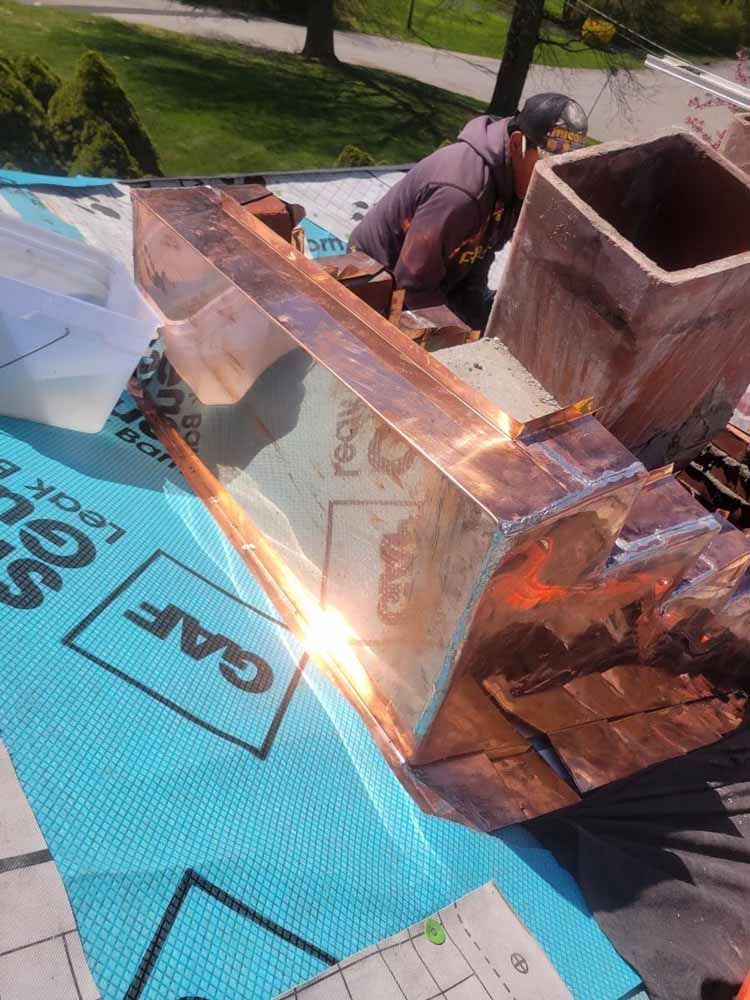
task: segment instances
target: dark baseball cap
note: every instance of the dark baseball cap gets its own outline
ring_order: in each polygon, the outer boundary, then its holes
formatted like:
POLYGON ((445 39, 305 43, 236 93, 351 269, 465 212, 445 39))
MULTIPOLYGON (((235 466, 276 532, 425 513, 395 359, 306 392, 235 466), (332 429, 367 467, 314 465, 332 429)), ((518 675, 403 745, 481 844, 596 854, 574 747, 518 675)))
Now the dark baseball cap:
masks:
POLYGON ((515 128, 520 130, 532 144, 547 153, 561 153, 580 148, 585 145, 588 128, 587 116, 580 104, 566 95, 555 93, 544 93, 530 97, 515 118, 515 128))

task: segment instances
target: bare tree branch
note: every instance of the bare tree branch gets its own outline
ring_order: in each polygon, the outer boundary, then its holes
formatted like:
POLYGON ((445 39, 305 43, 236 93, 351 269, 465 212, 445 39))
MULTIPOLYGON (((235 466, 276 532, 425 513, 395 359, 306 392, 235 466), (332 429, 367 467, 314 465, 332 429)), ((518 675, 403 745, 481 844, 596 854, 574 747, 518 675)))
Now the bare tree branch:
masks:
POLYGON ((571 38, 564 42, 550 37, 540 36, 537 43, 540 46, 547 46, 561 49, 569 52, 580 50, 580 42, 576 39, 571 38))

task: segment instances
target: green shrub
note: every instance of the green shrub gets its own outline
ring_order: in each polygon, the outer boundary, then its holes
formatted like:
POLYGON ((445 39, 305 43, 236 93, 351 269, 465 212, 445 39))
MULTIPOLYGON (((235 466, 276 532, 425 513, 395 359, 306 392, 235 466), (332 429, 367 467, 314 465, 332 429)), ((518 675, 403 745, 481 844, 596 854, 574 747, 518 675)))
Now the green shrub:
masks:
POLYGON ((44 108, 48 107, 51 98, 62 83, 61 79, 48 65, 45 61, 38 56, 32 55, 22 55, 15 60, 15 67, 20 79, 44 108))
POLYGON ((111 69, 97 52, 89 51, 80 58, 73 79, 63 84, 51 99, 48 111, 51 124, 66 161, 75 161, 85 128, 91 122, 106 122, 115 131, 138 166, 140 174, 160 175, 158 157, 151 141, 135 110, 111 69))
POLYGON ((15 68, 8 59, 0 56, 0 162, 14 164, 16 169, 48 173, 62 172, 62 166, 52 131, 49 126, 42 106, 20 79, 15 68))
POLYGON ((122 140, 109 123, 100 120, 91 122, 84 127, 77 153, 69 168, 70 176, 81 175, 98 177, 129 178, 140 176, 142 172, 122 140))
POLYGON ((710 56, 717 51, 729 56, 734 56, 745 38, 750 43, 750 23, 747 4, 741 3, 720 3, 715 0, 683 0, 676 4, 679 15, 680 49, 693 50, 704 56, 710 56))
POLYGON ((335 164, 336 167, 362 167, 375 165, 376 161, 369 153, 354 145, 348 144, 342 149, 337 158, 335 164))
MULTIPOLYGON (((633 31, 639 32, 647 37, 676 51, 708 56, 718 53, 734 56, 744 34, 750 27, 747 23, 744 2, 728 3, 723 0, 662 0, 661 4, 649 0, 600 0, 593 6, 625 24, 633 31)), ((621 41, 629 36, 621 34, 621 41)))

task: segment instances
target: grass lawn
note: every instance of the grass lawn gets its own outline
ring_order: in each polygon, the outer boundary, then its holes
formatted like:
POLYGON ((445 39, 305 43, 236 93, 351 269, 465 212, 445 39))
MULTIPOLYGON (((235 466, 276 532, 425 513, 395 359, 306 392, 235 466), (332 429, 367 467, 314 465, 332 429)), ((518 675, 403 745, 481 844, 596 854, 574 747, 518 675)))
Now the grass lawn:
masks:
POLYGON ((3 54, 36 53, 45 59, 64 78, 71 76, 76 59, 87 49, 97 49, 111 64, 151 134, 166 175, 292 169, 331 166, 344 145, 354 142, 382 163, 406 162, 419 158, 456 133, 469 118, 484 109, 475 102, 394 74, 345 66, 331 70, 293 56, 251 49, 237 44, 128 25, 103 17, 87 16, 0 0, 0 27, 3 54))
MULTIPOLYGON (((499 10, 497 0, 415 0, 412 33, 408 33, 406 28, 409 0, 355 0, 344 7, 344 20, 354 30, 417 41, 433 47, 499 58, 503 51, 510 18, 499 10)), ((538 46, 534 58, 535 63, 572 67, 603 68, 612 57, 607 60, 603 55, 579 43, 574 43, 571 51, 552 46, 538 46)), ((618 66, 633 68, 640 66, 643 61, 629 53, 616 53, 615 60, 618 66)), ((557 40, 567 40, 567 35, 547 24, 545 34, 557 40)), ((559 15, 562 7, 560 0, 548 0, 547 8, 550 13, 559 15)))

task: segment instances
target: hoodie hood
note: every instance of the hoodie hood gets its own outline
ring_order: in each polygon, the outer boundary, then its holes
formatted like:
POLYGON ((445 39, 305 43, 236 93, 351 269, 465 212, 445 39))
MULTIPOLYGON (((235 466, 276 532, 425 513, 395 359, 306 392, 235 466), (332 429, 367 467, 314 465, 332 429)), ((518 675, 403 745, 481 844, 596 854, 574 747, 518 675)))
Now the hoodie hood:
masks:
POLYGON ((513 195, 513 185, 508 128, 509 118, 498 119, 485 115, 471 120, 459 134, 458 141, 469 145, 482 159, 488 166, 494 181, 498 198, 505 203, 509 202, 513 195))

